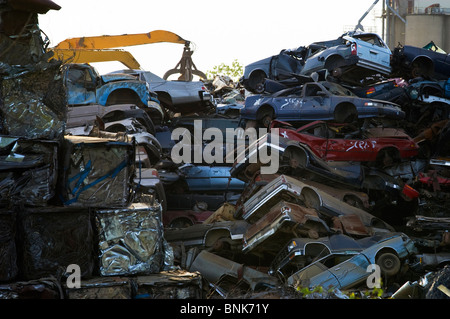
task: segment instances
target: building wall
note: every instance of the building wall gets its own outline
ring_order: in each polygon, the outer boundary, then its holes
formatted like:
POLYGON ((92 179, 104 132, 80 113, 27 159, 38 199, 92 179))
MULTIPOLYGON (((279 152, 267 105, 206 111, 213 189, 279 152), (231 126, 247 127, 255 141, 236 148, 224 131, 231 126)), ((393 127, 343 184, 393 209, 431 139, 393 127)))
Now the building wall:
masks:
POLYGON ((432 41, 446 52, 450 52, 450 33, 445 31, 450 30, 450 15, 445 15, 415 14, 415 15, 406 15, 405 37, 404 44, 420 47, 422 47, 432 41))
POLYGON ((450 0, 390 0, 389 3, 399 16, 392 12, 386 7, 383 18, 385 30, 383 36, 387 44, 392 50, 400 44, 422 47, 432 41, 437 45, 450 54, 450 35, 448 31, 450 28, 450 0), (439 4, 439 8, 426 8, 437 3, 439 4))

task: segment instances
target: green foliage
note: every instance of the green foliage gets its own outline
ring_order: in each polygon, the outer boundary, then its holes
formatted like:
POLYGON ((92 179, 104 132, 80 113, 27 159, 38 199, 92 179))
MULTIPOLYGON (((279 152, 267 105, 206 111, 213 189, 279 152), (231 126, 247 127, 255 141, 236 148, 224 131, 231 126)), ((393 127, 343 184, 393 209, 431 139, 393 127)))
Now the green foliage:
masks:
POLYGON ((207 78, 211 80, 217 75, 224 75, 230 77, 233 81, 237 81, 243 74, 243 70, 244 70, 243 66, 239 63, 237 59, 235 59, 230 66, 224 63, 223 63, 217 66, 214 66, 212 70, 207 71, 206 74, 207 78))

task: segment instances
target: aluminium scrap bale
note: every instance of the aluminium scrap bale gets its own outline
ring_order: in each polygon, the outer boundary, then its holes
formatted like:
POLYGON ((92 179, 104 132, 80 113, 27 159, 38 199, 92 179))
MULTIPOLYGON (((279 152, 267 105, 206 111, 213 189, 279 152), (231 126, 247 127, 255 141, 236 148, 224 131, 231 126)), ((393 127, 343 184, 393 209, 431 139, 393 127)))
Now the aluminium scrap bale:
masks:
POLYGON ((64 283, 63 284, 65 299, 131 299, 133 294, 133 283, 130 278, 115 276, 113 277, 97 277, 81 280, 80 287, 71 287, 64 283))
POLYGON ((126 142, 111 140, 102 138, 83 136, 65 136, 62 148, 62 170, 59 175, 60 195, 65 206, 102 208, 109 207, 119 208, 127 206, 131 200, 133 180, 135 172, 135 144, 131 142, 126 142))
POLYGON ((91 277, 95 268, 95 239, 92 214, 88 209, 54 206, 48 207, 26 207, 18 211, 17 219, 18 227, 18 234, 16 243, 18 254, 19 276, 27 280, 53 276, 57 278, 66 272, 69 265, 79 265, 81 278, 91 277))
POLYGON ((202 299, 202 276, 197 272, 190 272, 185 270, 177 269, 176 270, 166 271, 161 271, 160 273, 143 276, 134 277, 136 290, 134 297, 136 299, 202 299))
POLYGON ((0 78, 0 112, 2 124, 2 133, 8 135, 39 139, 58 139, 63 136, 65 128, 65 123, 67 116, 67 100, 62 78, 59 64, 49 63, 45 67, 26 70, 23 72, 0 78))
POLYGON ((163 234, 163 227, 161 217, 161 205, 151 205, 144 203, 132 203, 129 207, 124 208, 96 210, 96 224, 98 236, 99 252, 99 270, 101 276, 138 275, 143 275, 157 273, 166 267, 166 261, 168 257, 167 246, 163 234))
POLYGON ((0 205, 7 207, 13 206, 18 204, 32 206, 46 206, 55 195, 58 169, 58 153, 59 145, 58 141, 29 139, 0 135, 0 205))

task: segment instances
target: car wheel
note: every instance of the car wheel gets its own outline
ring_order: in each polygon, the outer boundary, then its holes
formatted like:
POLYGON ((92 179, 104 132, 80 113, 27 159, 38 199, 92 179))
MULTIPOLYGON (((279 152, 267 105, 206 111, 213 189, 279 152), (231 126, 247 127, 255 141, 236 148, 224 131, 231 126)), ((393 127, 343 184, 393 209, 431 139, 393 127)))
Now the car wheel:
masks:
POLYGON ((264 127, 268 128, 273 119, 271 114, 267 114, 269 115, 265 115, 262 119, 261 122, 263 126, 264 127))
POLYGON ((376 264, 380 267, 381 273, 386 276, 391 277, 395 275, 400 271, 401 265, 400 259, 394 254, 392 253, 382 253, 376 260, 376 264))
POLYGON ((274 113, 273 109, 269 106, 262 106, 258 111, 257 115, 257 119, 259 119, 259 124, 266 128, 267 128, 270 126, 271 122, 274 118, 274 113))
POLYGON ((345 63, 342 57, 338 56, 333 56, 329 58, 326 60, 324 68, 328 70, 331 75, 337 78, 341 77, 343 73, 342 68, 345 64, 345 63))

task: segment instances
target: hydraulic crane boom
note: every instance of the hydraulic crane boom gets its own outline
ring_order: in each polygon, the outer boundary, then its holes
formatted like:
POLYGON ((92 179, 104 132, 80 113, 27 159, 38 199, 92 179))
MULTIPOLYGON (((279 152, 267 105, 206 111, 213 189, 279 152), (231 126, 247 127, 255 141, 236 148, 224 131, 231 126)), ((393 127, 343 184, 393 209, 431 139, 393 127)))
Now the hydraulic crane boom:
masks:
POLYGON ((122 50, 116 49, 93 50, 89 49, 88 50, 78 49, 53 49, 55 56, 58 60, 65 61, 69 61, 72 63, 89 63, 111 61, 116 61, 120 62, 130 69, 139 69, 141 68, 139 63, 130 52, 122 50))
POLYGON ((185 40, 176 34, 169 31, 160 30, 157 30, 146 33, 117 35, 107 35, 87 37, 71 38, 65 40, 59 43, 54 49, 106 49, 123 47, 132 46, 155 43, 168 42, 172 43, 185 44, 190 42, 185 40))
POLYGON ((119 61, 131 69, 139 69, 140 65, 129 52, 121 50, 112 50, 112 48, 117 48, 147 44, 166 42, 180 44, 184 44, 183 54, 181 59, 174 69, 167 71, 163 78, 166 79, 172 74, 181 73, 179 80, 192 81, 194 74, 206 80, 206 75, 197 69, 191 58, 193 52, 190 48, 190 42, 172 32, 163 30, 157 30, 146 33, 115 35, 108 35, 73 38, 68 38, 49 50, 54 52, 55 58, 64 61, 69 61, 75 63, 83 63, 113 61, 119 61))

